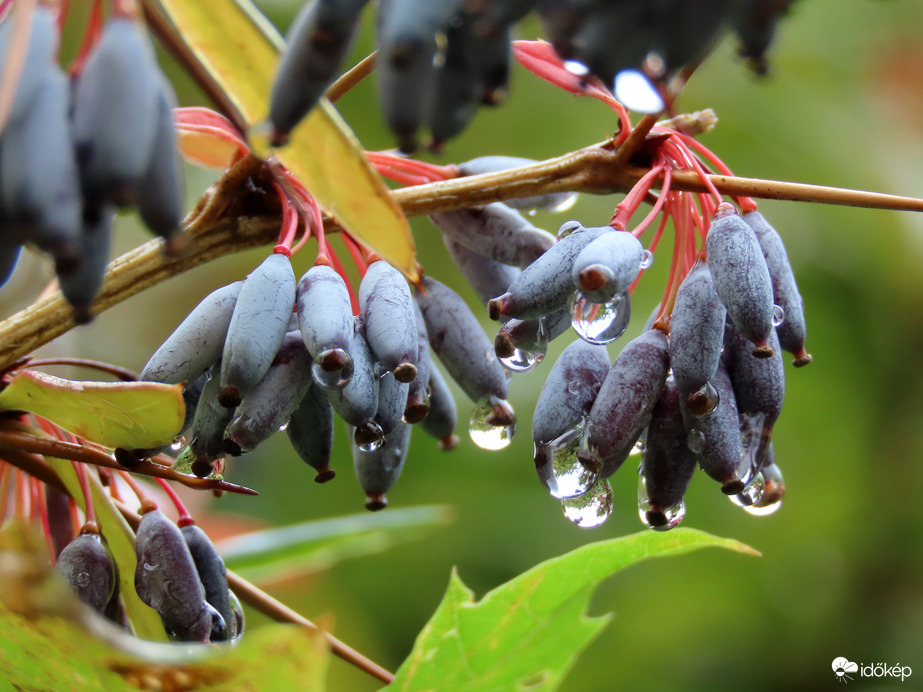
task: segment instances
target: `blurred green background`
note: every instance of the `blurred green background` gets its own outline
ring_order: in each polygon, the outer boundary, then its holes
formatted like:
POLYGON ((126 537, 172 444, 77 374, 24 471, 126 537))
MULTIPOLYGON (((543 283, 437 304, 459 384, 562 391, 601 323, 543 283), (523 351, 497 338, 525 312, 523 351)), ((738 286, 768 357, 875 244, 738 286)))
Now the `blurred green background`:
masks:
MULTIPOLYGON (((593 614, 615 611, 613 622, 583 656, 562 687, 566 691, 833 688, 832 659, 909 665, 916 674, 905 682, 857 680, 857 689, 923 689, 923 425, 920 355, 923 345, 923 217, 915 214, 768 201, 760 207, 784 237, 806 304, 812 365, 797 371, 787 367, 787 400, 773 439, 789 492, 779 513, 753 518, 731 504, 708 477, 698 473, 688 493, 685 525, 743 541, 763 552, 759 559, 711 551, 638 566, 604 584, 593 601, 593 614)), ((733 39, 724 40, 691 81, 676 105, 681 112, 714 107, 721 123, 701 140, 741 175, 923 196, 923 4, 915 0, 800 0, 772 48, 772 76, 762 80, 752 77, 735 56, 733 39)), ((629 464, 611 479, 617 504, 609 522, 594 531, 572 526, 537 481, 531 460, 530 411, 553 359, 573 336, 562 337, 538 371, 513 377, 512 401, 520 416, 520 433, 504 452, 482 452, 466 439, 452 453, 439 452, 436 442, 418 431, 402 478, 389 495, 392 508, 439 503, 452 506, 456 521, 426 537, 374 556, 345 561, 320 574, 283 574, 267 589, 311 618, 331 613, 336 635, 392 670, 400 664, 443 593, 452 566, 479 595, 540 561, 593 541, 639 531, 635 474, 629 464)), ((351 462, 341 426, 335 462, 338 479, 321 487, 280 436, 230 465, 228 478, 259 489, 260 497, 200 499, 212 534, 360 512, 364 497, 352 477, 351 462)), ((507 105, 480 113, 472 127, 432 161, 457 162, 488 153, 548 158, 602 140, 616 127, 612 113, 593 99, 573 98, 517 68, 507 105)), ((136 369, 206 292, 245 275, 265 254, 255 251, 217 261, 123 304, 47 347, 49 352, 98 358, 136 369)), ((365 82, 338 105, 368 150, 393 146, 376 110, 374 84, 365 82)), ((413 228, 424 268, 474 301, 428 221, 416 218, 413 228)), ((660 298, 670 250, 666 243, 636 292, 631 338, 660 298)), ((606 223, 618 198, 584 196, 567 217, 537 216, 537 223, 552 231, 568 217, 597 225, 606 223)), ((6 315, 33 296, 49 270, 42 262, 28 262, 1 297, 6 315)), ((336 660, 331 669, 331 690, 377 689, 377 683, 336 660)), ((284 32, 296 5, 275 1, 260 5, 284 32)), ((128 215, 117 246, 122 252, 147 239, 128 215)), ((214 174, 189 169, 190 205, 214 174)), ((205 103, 188 83, 178 78, 183 105, 205 103)), ((370 17, 354 58, 370 50, 370 17)), ((296 275, 309 267, 314 255, 296 256, 296 275)), ((521 38, 539 35, 535 22, 520 26, 521 38)), ((470 403, 458 393, 459 409, 466 413, 470 403)), ((251 613, 250 627, 263 621, 251 613)))

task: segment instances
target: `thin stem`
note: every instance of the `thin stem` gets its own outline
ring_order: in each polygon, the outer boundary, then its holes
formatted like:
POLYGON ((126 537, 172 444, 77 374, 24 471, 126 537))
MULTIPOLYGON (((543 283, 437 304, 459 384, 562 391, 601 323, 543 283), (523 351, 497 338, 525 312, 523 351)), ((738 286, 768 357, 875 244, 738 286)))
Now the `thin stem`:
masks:
MULTIPOLYGON (((87 444, 74 443, 38 436, 29 432, 14 431, 7 428, 0 430, 0 457, 13 450, 72 460, 118 470, 123 468, 118 462, 106 453, 87 444)), ((249 495, 257 495, 256 491, 218 479, 194 477, 179 473, 168 467, 152 462, 140 462, 130 470, 136 473, 178 482, 188 487, 203 490, 222 490, 249 495)))
POLYGON ((325 95, 330 102, 334 103, 351 90, 374 71, 377 52, 373 52, 340 77, 326 90, 325 95))
POLYGON ((24 362, 21 367, 15 369, 55 366, 73 366, 87 368, 97 370, 106 373, 115 377, 122 381, 129 382, 138 381, 138 375, 129 369, 106 363, 86 359, 69 357, 54 357, 56 358, 38 359, 30 359, 24 362))

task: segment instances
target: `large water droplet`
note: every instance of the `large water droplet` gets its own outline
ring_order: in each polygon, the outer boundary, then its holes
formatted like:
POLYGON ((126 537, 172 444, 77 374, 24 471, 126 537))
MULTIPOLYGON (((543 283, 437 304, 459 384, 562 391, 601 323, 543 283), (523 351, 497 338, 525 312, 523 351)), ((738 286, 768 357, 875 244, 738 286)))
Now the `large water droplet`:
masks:
POLYGON ((578 199, 578 193, 573 192, 561 198, 559 202, 555 205, 547 208, 547 211, 554 213, 562 213, 571 209, 576 203, 578 199))
POLYGON ((738 506, 746 508, 759 503, 762 499, 765 488, 762 472, 759 472, 751 479, 742 492, 736 495, 729 495, 730 500, 738 506))
POLYGON ((229 589, 229 602, 231 613, 231 623, 229 623, 228 641, 232 644, 237 643, 244 634, 245 626, 245 621, 244 610, 240 601, 234 592, 229 589))
POLYGON ((567 60, 562 64, 566 70, 572 74, 581 77, 585 76, 590 73, 588 66, 577 60, 567 60))
POLYGON ((172 466, 173 470, 179 473, 188 474, 192 474, 192 464, 196 459, 196 455, 188 445, 177 457, 172 466))
POLYGON ((557 233, 557 238, 559 241, 574 232, 583 228, 583 224, 579 221, 575 220, 570 220, 563 223, 560 227, 557 233))
POLYGON ((764 487, 762 495, 759 500, 743 509, 750 514, 756 516, 766 516, 775 512, 780 508, 785 494, 786 486, 780 469, 774 464, 767 464, 760 473, 764 487))
POLYGON ((375 439, 367 442, 363 444, 357 445, 358 449, 363 452, 373 452, 378 450, 382 448, 386 443, 385 438, 381 437, 380 439, 375 439))
POLYGON ((184 436, 180 435, 173 439, 173 441, 170 446, 170 449, 175 452, 179 452, 186 444, 186 440, 184 436))
POLYGON ((499 450, 508 446, 514 437, 516 428, 514 411, 508 402, 492 395, 481 399, 473 409, 469 417, 468 426, 469 435, 473 442, 479 447, 486 450, 499 450))
POLYGON ((582 528, 592 528, 603 524, 608 518, 612 512, 613 506, 613 496, 611 487, 607 480, 602 479, 597 481, 589 491, 579 497, 562 500, 562 507, 565 516, 576 525, 582 528))
POLYGON ((575 296, 571 306, 572 326, 580 337, 591 344, 602 345, 610 343, 620 337, 626 331, 630 318, 630 300, 627 293, 615 296, 611 301, 601 304, 589 303, 579 291, 575 296))
POLYGON ((596 474, 586 469, 577 457, 584 429, 582 425, 565 433, 551 442, 544 445, 542 449, 536 448, 536 469, 540 479, 551 495, 557 499, 567 499, 577 497, 589 491, 596 481, 596 474))
POLYGON ((692 428, 687 435, 687 448, 695 454, 702 454, 705 448, 706 438, 704 433, 700 429, 692 428))
POLYGON ((781 306, 773 304, 772 323, 775 328, 779 326, 784 322, 785 316, 784 310, 781 306))
POLYGON ((710 383, 706 382, 697 390, 691 394, 686 401, 686 406, 693 415, 700 416, 704 416, 710 414, 716 409, 720 402, 720 395, 716 388, 710 383))
POLYGON ((617 99, 629 109, 642 113, 657 113, 663 110, 665 105, 660 95, 648 79, 638 70, 623 70, 616 75, 614 82, 614 93, 617 99))
POLYGON ((523 372, 531 370, 541 363, 545 355, 546 351, 528 351, 515 348, 513 354, 506 358, 499 358, 502 365, 512 372, 523 372))
POLYGON ((645 249, 642 253, 640 265, 641 269, 645 270, 649 268, 653 265, 654 261, 654 254, 649 250, 645 249))
POLYGON ((323 369, 319 363, 312 363, 312 376, 317 385, 324 389, 336 389, 345 385, 349 380, 351 376, 351 371, 345 374, 346 369, 334 371, 327 371, 323 369))

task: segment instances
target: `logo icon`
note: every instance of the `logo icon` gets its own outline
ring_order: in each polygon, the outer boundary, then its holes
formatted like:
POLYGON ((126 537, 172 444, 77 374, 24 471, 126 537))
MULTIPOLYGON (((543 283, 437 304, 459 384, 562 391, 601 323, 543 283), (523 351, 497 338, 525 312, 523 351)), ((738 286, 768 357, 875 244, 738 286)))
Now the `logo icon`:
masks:
POLYGON ((848 683, 848 681, 854 679, 847 673, 856 673, 859 671, 859 667, 857 663, 848 661, 845 657, 838 657, 832 661, 832 668, 836 676, 838 682, 848 683))

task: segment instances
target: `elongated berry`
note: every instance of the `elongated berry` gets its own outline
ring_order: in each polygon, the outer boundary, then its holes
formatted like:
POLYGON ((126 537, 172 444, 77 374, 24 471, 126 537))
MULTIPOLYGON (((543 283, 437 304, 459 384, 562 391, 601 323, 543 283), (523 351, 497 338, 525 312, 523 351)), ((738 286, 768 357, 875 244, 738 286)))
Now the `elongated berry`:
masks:
POLYGON ((629 232, 613 230, 603 234, 583 248, 575 258, 571 271, 574 286, 592 303, 605 303, 618 295, 625 294, 640 272, 645 250, 640 242, 629 232))
POLYGON ((352 355, 353 375, 343 387, 324 390, 334 410, 348 424, 355 427, 361 426, 366 421, 374 419, 378 405, 378 378, 371 349, 364 335, 364 330, 357 323, 350 341, 349 351, 352 355))
POLYGON ((384 444, 372 451, 363 451, 353 443, 352 447, 355 472, 360 485, 367 496, 365 508, 373 512, 383 509, 388 505, 385 495, 397 480, 402 470, 409 445, 412 427, 401 421, 392 432, 385 437, 384 444))
POLYGON ((480 301, 485 305, 494 297, 505 292, 521 271, 515 267, 498 262, 473 251, 444 234, 445 245, 451 256, 474 291, 480 301))
POLYGON ((668 378, 660 396, 651 413, 651 419, 644 437, 644 445, 642 453, 642 474, 647 497, 643 507, 645 524, 656 529, 672 529, 684 516, 683 499, 696 467, 696 457, 687 445, 686 432, 681 411, 681 394, 674 381, 668 378))
POLYGON ((430 407, 427 416, 420 423, 420 427, 428 434, 440 441, 440 448, 445 451, 450 450, 457 446, 459 439, 453 432, 457 426, 457 408, 451 390, 438 368, 433 364, 430 370, 429 388, 430 392, 430 407))
POLYGON ((575 291, 571 274, 571 270, 575 259, 582 249, 604 233, 611 232, 611 227, 593 228, 580 227, 562 238, 544 254, 526 267, 504 294, 491 300, 487 308, 491 319, 497 320, 502 316, 523 319, 528 319, 550 314, 566 307, 575 291))
POLYGON ((750 477, 750 462, 743 459, 739 415, 731 381, 724 364, 720 363, 711 381, 718 396, 717 406, 709 412, 692 413, 684 400, 682 409, 687 436, 687 445, 695 454, 702 471, 721 484, 724 494, 733 495, 741 493, 750 477))
POLYGON ((34 95, 28 115, 8 123, 0 141, 0 207, 16 232, 15 242, 32 242, 55 257, 57 273, 61 274, 74 270, 79 262, 80 233, 82 226, 82 202, 74 147, 70 137, 69 110, 69 82, 59 68, 48 67, 41 73, 38 91, 34 95))
POLYGON ((379 380, 379 388, 378 407, 375 417, 375 421, 379 426, 382 432, 386 435, 396 428, 398 423, 402 422, 408 399, 409 384, 400 382, 395 378, 393 373, 387 372, 379 380))
POLYGON ((114 210, 108 209, 103 211, 95 222, 85 222, 80 238, 79 264, 74 270, 63 274, 58 278, 61 291, 73 308, 75 321, 80 324, 88 323, 92 318, 90 310, 92 302, 102 287, 105 271, 109 261, 114 210))
POLYGON ((294 307, 296 285, 290 259, 285 254, 273 253, 246 277, 229 324, 222 357, 220 399, 223 406, 232 407, 240 403, 242 397, 251 391, 267 372, 285 336, 294 307))
POLYGON ((718 208, 707 237, 706 243, 708 263, 714 282, 715 289, 727 309, 727 315, 748 340, 755 344, 755 354, 759 357, 768 357, 773 354, 767 342, 773 329, 773 297, 771 280, 764 256, 754 232, 729 203, 722 203, 718 208))
POLYGON ((151 45, 138 22, 123 15, 111 17, 105 27, 99 43, 91 54, 77 81, 74 94, 74 136, 80 156, 83 188, 90 199, 108 199, 120 206, 134 202, 136 189, 149 167, 157 136, 158 100, 161 90, 161 77, 151 45))
POLYGON ((162 76, 156 104, 157 112, 153 147, 148 165, 137 186, 135 199, 140 217, 150 231, 168 241, 167 250, 174 250, 174 237, 179 233, 182 220, 185 197, 184 167, 178 149, 173 117, 176 98, 170 83, 162 76))
POLYGON ((91 533, 82 533, 75 538, 61 551, 56 563, 56 571, 73 590, 81 601, 99 613, 103 612, 115 589, 115 569, 107 548, 103 544, 99 535, 91 533))
POLYGON ((460 296, 443 284, 429 277, 424 277, 421 282, 422 290, 417 290, 415 296, 424 318, 432 349, 437 355, 452 378, 475 403, 484 396, 492 395, 500 399, 506 399, 508 382, 506 371, 495 356, 493 346, 477 319, 460 296))
POLYGON ((286 424, 306 393, 312 381, 310 356, 299 333, 290 331, 285 337, 267 373, 251 392, 242 399, 225 431, 223 447, 226 452, 235 456, 251 451, 286 424))
POLYGON ((707 393, 698 391, 712 381, 719 364, 723 344, 726 309, 715 289, 708 263, 700 260, 684 278, 678 290, 670 322, 670 356, 674 377, 687 405, 701 413, 711 408, 714 402, 702 400, 710 398, 707 393), (696 394, 696 401, 688 399, 696 394))
POLYGON ((509 358, 513 356, 516 350, 527 352, 535 352, 541 349, 545 349, 549 343, 567 331, 571 325, 571 317, 570 310, 566 308, 549 315, 527 320, 511 319, 502 324, 494 341, 496 355, 500 358, 509 358))
POLYGON ((203 388, 197 404, 193 421, 189 434, 189 452, 201 465, 210 463, 224 454, 224 432, 234 413, 234 409, 230 409, 222 405, 219 400, 220 392, 220 380, 217 373, 220 369, 220 362, 213 366, 203 388))
POLYGON ((754 231, 763 253, 771 279, 774 303, 783 309, 783 321, 775 327, 781 347, 795 356, 793 366, 798 367, 808 364, 812 358, 805 350, 806 327, 804 313, 804 303, 800 293, 781 237, 760 212, 755 211, 744 215, 743 218, 754 231))
POLYGON ((627 458, 645 427, 649 424, 652 411, 663 389, 669 368, 668 338, 662 331, 655 329, 643 333, 626 345, 611 367, 592 406, 587 423, 587 448, 580 452, 581 463, 605 479, 611 476, 627 458))
POLYGON ((442 233, 472 251, 506 265, 525 267, 533 263, 555 244, 554 236, 535 227, 518 212, 502 203, 495 203, 484 206, 433 214, 429 217, 442 233))
POLYGON ((302 276, 298 283, 296 291, 296 305, 298 325, 305 343, 316 364, 315 378, 321 386, 338 385, 344 384, 352 375, 352 359, 348 350, 354 327, 351 301, 345 281, 334 269, 325 265, 315 265, 302 276))
POLYGON ((195 641, 207 643, 213 628, 213 615, 221 616, 206 601, 205 591, 199 576, 191 553, 179 528, 158 509, 144 514, 136 532, 135 544, 137 556, 137 567, 135 575, 135 587, 140 599, 159 613, 168 632, 182 641, 195 641))
POLYGON ((410 382, 417 376, 414 362, 417 358, 416 327, 412 297, 405 278, 398 270, 383 260, 370 263, 359 287, 359 302, 367 340, 376 359, 386 371, 392 371, 399 382, 410 382))
POLYGON ((468 45, 472 40, 470 20, 463 16, 458 21, 449 24, 445 33, 445 52, 436 70, 432 105, 428 120, 433 139, 433 147, 437 149, 446 141, 456 136, 468 126, 476 113, 484 90, 480 76, 474 71, 472 62, 473 54, 468 45))
MULTIPOLYGON (((29 41, 8 116, 8 122, 13 123, 30 114, 36 95, 43 89, 44 73, 54 65, 60 37, 56 21, 57 9, 39 3, 32 12, 29 41)), ((0 24, 0 68, 6 64, 16 22, 8 15, 0 24)))
POLYGON ((286 432, 292 447, 301 459, 317 471, 314 481, 321 483, 331 480, 337 474, 330 467, 332 453, 334 413, 329 400, 323 391, 316 383, 312 383, 296 409, 290 417, 286 432))
POLYGON ((312 0, 302 6, 292 23, 286 37, 286 46, 276 71, 271 92, 269 120, 273 127, 273 139, 276 146, 285 143, 291 130, 304 118, 336 77, 353 41, 359 22, 361 10, 368 0, 312 0))
POLYGON ((221 619, 213 618, 213 627, 210 637, 210 642, 221 641, 234 637, 234 633, 229 631, 233 624, 234 617, 231 609, 225 563, 204 531, 195 524, 184 525, 180 530, 192 557, 197 573, 205 592, 205 600, 221 615, 221 619))
POLYGON ((221 358, 231 319, 243 282, 238 281, 215 290, 203 299, 154 353, 141 371, 140 380, 175 384, 185 381, 194 381, 221 358))
POLYGON ((433 367, 431 360, 429 341, 425 322, 418 303, 413 301, 414 314, 417 330, 417 359, 415 363, 417 375, 408 388, 406 404, 403 416, 404 421, 410 424, 418 423, 428 415, 430 406, 430 373, 433 367))

